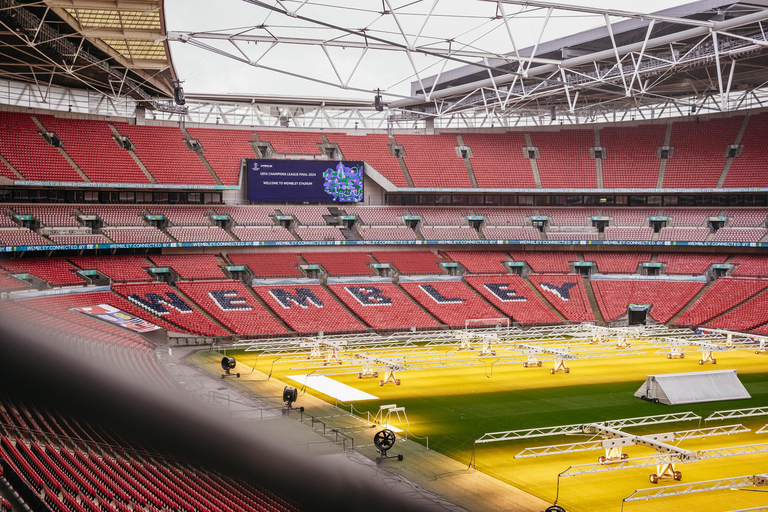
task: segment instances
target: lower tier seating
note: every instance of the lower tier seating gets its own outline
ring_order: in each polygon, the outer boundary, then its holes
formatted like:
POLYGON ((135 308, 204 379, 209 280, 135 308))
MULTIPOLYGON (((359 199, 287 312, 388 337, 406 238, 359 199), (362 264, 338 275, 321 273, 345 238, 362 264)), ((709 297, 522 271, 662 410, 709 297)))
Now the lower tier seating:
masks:
POLYGON ((733 276, 748 277, 768 277, 768 256, 760 255, 736 255, 730 263, 737 266, 736 267, 732 274, 733 276))
POLYGON ((675 321, 673 325, 696 327, 721 314, 768 287, 768 280, 764 280, 744 278, 733 278, 723 277, 712 283, 705 293, 675 321))
POLYGON ((388 263, 394 266, 401 274, 412 275, 444 274, 439 264, 442 260, 436 255, 428 251, 387 251, 385 252, 374 252, 370 254, 380 263, 388 263))
POLYGON ((255 291, 263 301, 295 331, 300 334, 359 332, 367 330, 365 326, 361 323, 351 314, 330 294, 319 284, 295 285, 276 285, 253 286, 255 291))
POLYGON ((13 274, 20 274, 27 273, 39 278, 53 286, 75 286, 85 284, 84 280, 74 273, 77 269, 63 258, 25 258, 23 259, 14 259, 0 260, 0 266, 7 270, 13 274))
POLYGON ((386 282, 358 283, 330 284, 329 287, 337 297, 343 301, 352 311, 371 327, 377 330, 407 330, 414 328, 423 330, 440 328, 441 324, 416 304, 394 284, 386 282))
POLYGON ((156 267, 171 267, 183 280, 204 279, 221 279, 226 277, 220 266, 220 263, 215 254, 181 254, 177 255, 153 255, 149 257, 156 267))
POLYGON ((445 251, 444 256, 449 260, 461 264, 469 273, 476 274, 494 274, 507 273, 509 268, 504 265, 504 261, 510 261, 505 252, 497 251, 445 251))
POLYGON ((554 324, 561 323, 561 319, 532 291, 524 279, 517 275, 509 275, 497 276, 489 275, 487 276, 469 276, 465 277, 466 282, 481 294, 491 303, 511 318, 513 322, 525 324, 554 324))
POLYGON ((699 282, 628 280, 593 280, 592 285, 603 316, 606 321, 611 321, 627 313, 628 304, 648 304, 652 306, 649 312, 650 317, 659 322, 666 323, 692 299, 703 287, 705 283, 699 282))
POLYGON ((620 253, 584 252, 583 257, 585 262, 592 262, 596 264, 598 273, 625 273, 632 274, 636 273, 640 264, 651 260, 651 253, 620 253))
POLYGON ((747 331, 758 328, 764 324, 768 323, 768 292, 764 291, 744 304, 729 312, 707 323, 706 326, 716 328, 726 328, 741 331, 747 331))
POLYGON ((369 255, 363 252, 318 252, 316 253, 302 253, 303 259, 310 264, 319 264, 332 276, 358 276, 373 275, 374 271, 368 265, 373 262, 369 255))
POLYGON ((543 274, 539 275, 529 274, 528 278, 551 304, 568 320, 574 322, 595 321, 594 317, 581 276, 576 274, 559 275, 555 274, 543 274))
POLYGON ((690 275, 701 275, 713 264, 725 263, 728 255, 720 254, 675 253, 663 253, 658 256, 657 261, 660 263, 666 263, 665 273, 669 274, 690 275))
POLYGON ((240 265, 247 266, 256 277, 263 278, 292 277, 303 277, 302 271, 297 266, 304 263, 297 254, 291 253, 259 252, 261 253, 228 253, 228 259, 235 265, 240 265))
POLYGON ((401 285, 406 292, 429 311, 443 323, 453 328, 464 328, 468 319, 485 319, 500 318, 504 316, 485 301, 475 292, 464 283, 459 281, 443 282, 428 281, 430 282, 402 282, 401 285))
POLYGON ((71 262, 83 270, 97 270, 115 282, 132 282, 151 281, 152 279, 145 269, 153 266, 147 259, 142 256, 127 256, 116 255, 112 256, 97 256, 75 257, 70 258, 71 262))
POLYGON ((566 273, 570 272, 570 268, 569 263, 578 260, 576 254, 571 252, 546 252, 524 251, 514 251, 509 253, 514 261, 525 262, 536 273, 566 273))

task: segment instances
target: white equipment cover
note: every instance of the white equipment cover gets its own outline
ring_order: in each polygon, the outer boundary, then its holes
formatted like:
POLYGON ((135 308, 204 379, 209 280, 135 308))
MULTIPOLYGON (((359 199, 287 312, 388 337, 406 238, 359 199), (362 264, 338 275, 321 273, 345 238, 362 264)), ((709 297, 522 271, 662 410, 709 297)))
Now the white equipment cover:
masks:
POLYGON ((737 376, 736 370, 713 371, 681 373, 654 375, 647 376, 645 382, 633 396, 638 397, 644 396, 649 400, 656 399, 663 404, 674 405, 727 400, 749 399, 751 397, 737 376))

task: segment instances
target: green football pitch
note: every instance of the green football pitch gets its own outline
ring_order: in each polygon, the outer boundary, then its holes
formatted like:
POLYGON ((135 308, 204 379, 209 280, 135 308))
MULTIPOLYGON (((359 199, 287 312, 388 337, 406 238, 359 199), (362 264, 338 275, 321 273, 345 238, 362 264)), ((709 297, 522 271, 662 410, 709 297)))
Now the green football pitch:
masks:
MULTIPOLYGON (((744 350, 717 353, 717 365, 698 365, 698 355, 690 354, 684 359, 668 359, 663 355, 639 355, 569 361, 570 373, 550 374, 551 362, 544 361, 543 367, 524 368, 522 364, 494 365, 495 357, 484 358, 481 365, 397 372, 402 385, 379 385, 380 378, 358 378, 357 374, 331 375, 334 380, 373 395, 376 399, 354 402, 355 411, 375 415, 383 404, 394 404, 406 410, 410 435, 429 439, 429 447, 501 480, 551 502, 556 498, 569 511, 624 510, 630 511, 741 510, 768 503, 768 494, 758 490, 726 490, 626 503, 621 501, 637 489, 680 484, 670 479, 651 485, 648 476, 657 469, 653 466, 557 478, 559 474, 574 465, 595 463, 603 451, 596 450, 530 458, 514 458, 524 448, 587 441, 589 436, 561 436, 478 444, 473 442, 486 433, 648 416, 690 411, 704 418, 714 411, 768 406, 768 356, 744 350), (736 369, 740 379, 751 395, 752 399, 676 406, 647 402, 633 396, 648 374, 708 371, 736 369)), ((682 448, 695 450, 768 443, 768 434, 756 434, 757 430, 768 423, 768 416, 705 423, 698 420, 641 427, 627 430, 639 434, 670 432, 741 423, 752 431, 748 433, 693 439, 678 443, 682 448)), ((768 472, 768 452, 729 457, 676 465, 683 475, 682 483, 688 483, 768 472)), ((287 375, 297 375, 296 363, 286 363, 275 357, 231 350, 226 353, 237 358, 239 369, 254 367, 289 385, 301 387, 287 375)), ((624 450, 632 458, 645 457, 655 454, 649 447, 631 446, 624 450)), ((348 411, 351 406, 308 387, 306 391, 348 411)), ((394 418, 392 425, 402 428, 407 426, 394 418)), ((466 358, 478 357, 468 350, 466 358)))

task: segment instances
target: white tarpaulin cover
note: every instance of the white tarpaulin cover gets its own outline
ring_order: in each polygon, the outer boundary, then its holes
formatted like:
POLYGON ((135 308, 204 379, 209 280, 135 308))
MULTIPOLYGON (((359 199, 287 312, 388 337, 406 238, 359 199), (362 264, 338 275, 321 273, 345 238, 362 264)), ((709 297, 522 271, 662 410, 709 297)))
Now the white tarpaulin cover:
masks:
POLYGON ((659 402, 669 405, 687 404, 694 403, 727 400, 749 399, 751 397, 737 376, 736 370, 696 372, 653 375, 647 376, 645 382, 633 396, 640 397, 645 397, 650 400, 658 399, 659 402))

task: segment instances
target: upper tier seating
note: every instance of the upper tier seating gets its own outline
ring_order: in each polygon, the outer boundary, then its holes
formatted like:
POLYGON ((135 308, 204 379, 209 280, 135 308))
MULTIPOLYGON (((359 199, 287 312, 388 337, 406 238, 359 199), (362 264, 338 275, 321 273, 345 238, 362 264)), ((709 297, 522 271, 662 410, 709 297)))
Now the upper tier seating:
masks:
POLYGON ((360 226, 358 229, 360 236, 363 240, 417 240, 416 234, 414 232, 411 228, 404 226, 378 227, 360 226))
POLYGON ((768 113, 763 112, 757 115, 751 115, 746 130, 740 142, 744 146, 739 157, 734 158, 729 169, 723 185, 724 188, 768 187, 768 153, 765 146, 765 135, 768 131, 768 113))
POLYGON ((731 262, 736 268, 732 273, 733 276, 748 277, 768 277, 768 257, 761 255, 736 255, 731 262))
POLYGON ((23 215, 31 215, 40 221, 43 225, 51 227, 77 227, 80 225, 75 216, 75 208, 68 205, 14 205, 13 210, 17 213, 23 215))
POLYGON ((232 231, 237 238, 242 241, 291 241, 295 240, 292 234, 286 229, 282 227, 245 227, 237 226, 232 229, 232 231))
POLYGON ((370 254, 380 263, 388 263, 392 265, 398 270, 400 274, 411 275, 420 275, 431 274, 438 275, 444 273, 438 264, 442 261, 437 255, 428 251, 387 251, 385 252, 374 252, 370 254))
POLYGON ((301 240, 316 241, 320 241, 327 240, 331 241, 336 240, 344 240, 345 238, 338 227, 324 226, 298 226, 296 229, 296 233, 301 240))
POLYGON ((709 208, 664 208, 663 213, 671 219, 671 226, 680 227, 706 227, 706 222, 709 217, 719 216, 720 210, 709 208))
POLYGON ((468 188, 472 186, 463 160, 457 154, 455 149, 458 145, 457 137, 451 133, 442 135, 396 135, 395 139, 405 150, 404 160, 415 187, 423 187, 436 188, 443 187, 468 188))
POLYGON ((178 291, 163 282, 128 284, 114 284, 112 290, 136 306, 140 312, 139 316, 153 323, 159 318, 184 330, 206 336, 224 336, 229 335, 227 331, 212 321, 193 306, 179 296, 178 291))
POLYGON ((758 327, 768 322, 768 292, 764 291, 737 308, 707 323, 706 326, 716 328, 724 328, 741 331, 747 331, 758 327))
MULTIPOLYGON (((40 130, 29 115, 12 112, 0 111, 0 153, 26 180, 39 181, 84 182, 84 180, 54 146, 48 144, 40 134, 40 130)), ((20 179, 4 165, 0 165, 3 171, 2 175, 13 180, 20 179)))
POLYGON ((507 315, 516 323, 531 324, 554 324, 561 323, 561 319, 536 295, 530 289, 523 278, 517 275, 506 275, 504 276, 465 276, 466 282, 480 293, 490 302, 507 315))
POLYGON ((721 228, 713 236, 712 241, 717 242, 757 242, 759 241, 768 234, 768 229, 762 228, 757 229, 751 228, 721 228))
POLYGON ((656 188, 661 160, 657 155, 658 147, 663 146, 667 126, 661 124, 630 127, 605 127, 600 130, 600 141, 602 146, 606 148, 606 153, 602 159, 603 182, 604 188, 656 188))
POLYGON ((631 226, 640 227, 644 226, 647 218, 653 216, 657 216, 659 212, 659 209, 647 208, 642 208, 627 207, 623 208, 607 208, 603 209, 603 215, 608 216, 613 218, 612 225, 617 226, 631 226))
POLYGON ((706 120, 699 122, 673 122, 670 145, 674 148, 671 158, 667 159, 663 188, 712 188, 716 187, 726 161, 726 148, 735 141, 743 119, 742 115, 737 117, 706 120))
POLYGON ((414 327, 418 329, 439 329, 442 325, 416 304, 394 284, 387 282, 378 282, 374 283, 358 283, 330 284, 328 288, 368 325, 377 330, 408 330, 414 327))
POLYGON ((511 227, 501 226, 497 227, 489 226, 481 228, 486 239, 491 240, 541 240, 541 234, 537 228, 529 227, 511 227))
POLYGON ((228 259, 235 265, 243 265, 249 267, 256 277, 265 278, 290 277, 304 277, 297 265, 304 263, 297 254, 291 253, 260 252, 258 253, 228 253, 228 259))
POLYGON ((220 263, 215 254, 181 254, 177 255, 154 255, 148 256, 157 267, 171 267, 183 280, 212 279, 221 279, 226 277, 220 266, 220 263))
POLYGON ((321 286, 317 284, 297 285, 281 285, 253 286, 255 291, 267 305, 289 325, 297 333, 306 335, 320 332, 329 333, 362 332, 368 329, 354 317, 331 295, 321 286))
POLYGON ((437 227, 425 226, 421 228, 421 234, 425 240, 478 240, 479 238, 477 231, 473 228, 469 226, 445 227, 437 227))
POLYGON ((712 283, 705 293, 675 321, 673 325, 696 327, 701 325, 768 287, 768 280, 723 277, 712 283))
POLYGON ((367 253, 359 252, 306 252, 301 254, 304 260, 310 264, 319 264, 332 276, 357 276, 374 275, 373 271, 368 265, 374 262, 367 253))
POLYGON ((490 226, 525 226, 526 222, 526 218, 533 214, 533 210, 514 208, 507 208, 500 207, 496 208, 474 208, 476 215, 485 217, 486 224, 490 226))
POLYGON ((574 322, 595 321, 594 317, 581 276, 576 274, 559 275, 551 274, 529 274, 528 278, 551 304, 568 320, 574 322))
POLYGON ((503 263, 509 260, 506 253, 501 251, 447 251, 443 253, 448 260, 460 263, 470 274, 504 274, 508 273, 508 268, 503 263))
POLYGON ((233 239, 229 233, 223 229, 216 227, 172 227, 167 230, 170 235, 181 243, 206 242, 232 242, 233 239))
POLYGON ((18 229, 0 229, 0 246, 30 246, 51 245, 50 241, 34 232, 26 228, 22 228, 18 229))
POLYGON ((64 259, 56 258, 42 258, 32 258, 0 260, 0 266, 14 274, 29 273, 47 282, 53 286, 71 286, 84 285, 85 281, 73 272, 77 269, 64 259))
POLYGON ((597 215, 597 210, 590 208, 549 208, 541 210, 541 215, 546 216, 550 218, 550 224, 556 226, 591 226, 591 217, 597 215))
POLYGON ((106 228, 101 231, 108 237, 116 243, 120 244, 127 243, 171 243, 172 241, 167 235, 158 229, 154 228, 106 228))
POLYGON ((257 133, 260 140, 271 144, 276 153, 283 155, 318 155, 322 154, 318 145, 323 143, 320 132, 287 131, 258 131, 257 133))
POLYGON ((9 216, 13 213, 3 208, 0 214, 0 227, 13 227, 15 228, 20 226, 9 216))
POLYGON ((152 279, 145 269, 153 266, 144 256, 114 255, 112 256, 95 256, 73 257, 69 260, 83 270, 97 270, 115 282, 134 282, 151 281, 152 279))
POLYGON ((592 280, 594 291, 603 316, 606 321, 611 321, 627 313, 628 304, 652 304, 649 313, 650 317, 659 322, 666 323, 692 299, 703 287, 705 283, 696 282, 632 280, 592 280))
POLYGON ((398 226, 403 225, 402 215, 405 215, 405 210, 394 206, 386 207, 359 207, 345 206, 344 211, 349 215, 356 215, 361 223, 370 226, 398 226))
POLYGON ((514 261, 525 262, 536 273, 566 273, 570 272, 569 262, 577 261, 577 257, 575 253, 553 252, 515 251, 509 253, 514 261))
POLYGON ((470 211, 460 208, 430 207, 413 207, 409 209, 411 215, 416 215, 421 217, 424 225, 435 226, 460 226, 468 224, 466 217, 470 211))
POLYGON ((216 184, 213 178, 196 153, 188 148, 184 141, 185 137, 179 128, 155 126, 139 126, 122 123, 113 123, 120 134, 129 138, 134 147, 134 151, 158 183, 165 184, 216 184))
POLYGON ((765 227, 766 223, 766 217, 768 217, 768 210, 761 208, 730 208, 726 210, 726 214, 730 219, 730 227, 765 227))
POLYGON ((75 119, 67 119, 50 116, 37 116, 40 122, 50 131, 55 132, 64 144, 64 149, 91 181, 99 183, 151 183, 148 178, 126 150, 120 148, 113 139, 114 135, 107 121, 75 119))
POLYGON ((401 282, 401 286, 412 297, 422 305, 443 323, 453 328, 464 328, 468 319, 487 319, 502 318, 502 314, 486 302, 464 283, 459 281, 443 282, 433 282, 401 282))
POLYGON ((407 187, 408 185, 397 158, 390 151, 389 146, 392 142, 387 134, 370 134, 354 136, 337 133, 329 133, 327 136, 330 143, 337 143, 345 159, 355 161, 365 161, 397 187, 407 187))
POLYGON ((207 312, 236 334, 245 335, 287 335, 288 331, 252 294, 241 281, 230 280, 216 281, 179 282, 178 287, 207 312))
POLYGON ((708 229, 702 228, 677 228, 665 227, 660 229, 659 238, 660 241, 705 241, 710 232, 708 229))
POLYGON ((209 218, 210 210, 205 207, 173 206, 153 206, 146 206, 150 214, 157 215, 162 215, 167 219, 175 226, 211 226, 211 219, 209 218))
POLYGON ((661 253, 656 260, 660 263, 667 263, 665 274, 702 275, 713 264, 724 263, 728 255, 720 254, 673 253, 661 253))
POLYGON ((590 148, 595 146, 594 130, 562 130, 557 132, 531 132, 531 139, 534 146, 539 148, 540 156, 536 161, 543 188, 597 188, 597 180, 596 161, 590 157, 590 148))
POLYGON ((96 215, 102 219, 106 226, 145 226, 144 215, 144 207, 140 206, 116 206, 83 205, 78 208, 86 215, 96 215))
POLYGON ((630 228, 610 227, 606 227, 604 231, 606 240, 620 240, 651 241, 653 238, 653 228, 630 228))
POLYGON ((227 215, 235 221, 237 225, 244 226, 274 226, 274 219, 269 215, 274 215, 275 207, 269 206, 215 206, 216 213, 222 215, 227 215))
POLYGON ((509 132, 501 134, 490 134, 468 133, 462 135, 464 144, 470 147, 472 156, 470 160, 477 183, 479 188, 517 188, 532 189, 537 188, 530 161, 522 148, 527 146, 524 134, 520 132, 509 132))
POLYGON ((256 154, 248 142, 255 142, 252 132, 246 130, 230 129, 190 128, 186 129, 192 137, 200 142, 204 150, 203 155, 214 170, 224 185, 238 185, 241 163, 242 158, 256 158, 256 154))
POLYGON ((651 253, 623 253, 601 252, 584 252, 583 257, 585 262, 595 262, 598 272, 603 274, 608 273, 619 273, 632 274, 636 273, 640 264, 644 262, 650 262, 651 258, 651 253))

